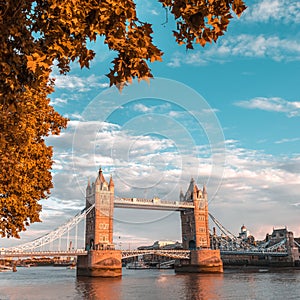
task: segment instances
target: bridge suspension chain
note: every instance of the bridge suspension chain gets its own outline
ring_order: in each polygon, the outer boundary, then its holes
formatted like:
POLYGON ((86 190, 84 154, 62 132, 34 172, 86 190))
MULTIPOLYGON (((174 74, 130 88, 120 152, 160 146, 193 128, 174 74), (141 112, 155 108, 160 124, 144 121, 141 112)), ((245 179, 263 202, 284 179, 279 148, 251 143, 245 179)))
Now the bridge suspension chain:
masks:
POLYGON ((210 212, 209 215, 213 222, 215 223, 222 233, 229 237, 234 241, 238 240, 237 239, 237 237, 233 234, 220 223, 210 212))
POLYGON ((55 240, 60 239, 64 234, 70 230, 86 217, 87 213, 88 215, 94 207, 94 205, 84 209, 74 217, 71 219, 66 223, 58 227, 58 228, 51 232, 45 235, 30 242, 25 243, 15 247, 11 247, 6 249, 6 251, 18 252, 22 252, 35 249, 51 243, 55 240))
POLYGON ((284 246, 287 240, 285 239, 287 238, 284 239, 277 243, 267 248, 265 248, 265 251, 270 252, 276 250, 277 250, 282 246, 284 246))

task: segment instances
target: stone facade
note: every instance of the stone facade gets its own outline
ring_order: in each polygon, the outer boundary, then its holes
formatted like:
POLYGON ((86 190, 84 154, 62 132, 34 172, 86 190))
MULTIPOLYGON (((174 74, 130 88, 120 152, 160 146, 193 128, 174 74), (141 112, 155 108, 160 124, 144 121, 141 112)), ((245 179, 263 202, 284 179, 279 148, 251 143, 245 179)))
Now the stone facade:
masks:
POLYGON ((79 256, 77 263, 77 276, 101 277, 117 277, 122 276, 122 266, 121 262, 122 256, 121 251, 117 250, 90 250, 88 256, 79 256))
POLYGON ((90 184, 89 181, 86 191, 86 206, 87 208, 94 204, 96 205, 86 217, 86 250, 89 252, 87 256, 78 257, 77 266, 77 276, 106 277, 117 277, 122 275, 121 251, 114 250, 115 248, 113 242, 113 223, 114 201, 114 183, 111 176, 109 183, 106 181, 100 167, 95 183, 90 184))
POLYGON ((189 202, 193 202, 194 206, 194 209, 187 209, 181 212, 182 241, 183 249, 191 250, 191 256, 189 260, 180 260, 175 266, 175 272, 200 273, 223 273, 223 265, 219 250, 214 250, 210 249, 210 242, 208 218, 208 200, 205 185, 202 190, 198 188, 193 179, 191 179, 189 187, 185 195, 181 191, 180 196, 180 201, 189 202))
POLYGON ((189 210, 188 209, 181 212, 181 216, 182 238, 183 249, 187 249, 194 250, 202 248, 206 249, 210 249, 210 240, 208 226, 208 207, 207 194, 205 185, 202 190, 198 188, 193 179, 191 179, 189 187, 185 195, 181 191, 180 196, 180 201, 189 202, 193 202, 195 207, 189 210))
POLYGON ((111 176, 109 183, 105 180, 102 171, 100 167, 96 181, 91 186, 89 182, 86 191, 86 206, 87 208, 95 203, 95 208, 87 215, 86 220, 86 249, 88 250, 113 249, 113 222, 114 200, 114 183, 111 176))
POLYGON ((200 250, 191 250, 191 256, 190 260, 182 260, 179 264, 175 265, 175 269, 176 273, 223 273, 223 264, 220 257, 220 250, 202 249, 200 250))

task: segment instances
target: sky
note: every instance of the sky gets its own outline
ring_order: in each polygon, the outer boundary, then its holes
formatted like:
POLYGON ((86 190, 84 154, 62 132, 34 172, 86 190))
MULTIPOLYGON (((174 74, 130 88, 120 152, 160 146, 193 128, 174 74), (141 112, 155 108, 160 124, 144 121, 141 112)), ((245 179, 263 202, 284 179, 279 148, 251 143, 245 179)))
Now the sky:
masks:
MULTIPOLYGON (((150 64, 155 79, 130 85, 120 94, 115 87, 109 88, 107 74, 115 53, 108 51, 102 40, 89 46, 96 51, 96 56, 89 69, 80 69, 79 64, 73 64, 68 76, 61 76, 53 69, 56 85, 55 92, 50 96, 52 104, 58 112, 70 119, 67 129, 57 136, 47 138, 47 144, 53 146, 55 162, 52 171, 54 187, 49 199, 41 201, 43 208, 41 216, 43 222, 31 226, 21 236, 21 240, 10 239, 0 241, 3 246, 15 245, 32 240, 50 231, 67 221, 85 206, 85 190, 88 179, 94 181, 100 165, 108 181, 111 174, 115 180, 115 196, 152 198, 156 196, 168 200, 178 200, 180 189, 185 192, 192 177, 200 187, 207 185, 210 212, 230 231, 237 235, 243 223, 256 239, 262 239, 275 228, 287 227, 295 236, 300 237, 300 149, 299 123, 300 119, 300 2, 293 0, 262 0, 246 1, 248 9, 241 17, 232 19, 226 34, 215 43, 202 47, 198 44, 194 50, 186 51, 185 47, 177 45, 172 34, 175 24, 170 13, 166 25, 166 12, 157 1, 136 0, 140 20, 153 23, 153 42, 164 52, 163 61, 150 64)), ((157 240, 181 240, 179 212, 168 212, 115 209, 114 240, 125 248, 152 243, 157 240)))

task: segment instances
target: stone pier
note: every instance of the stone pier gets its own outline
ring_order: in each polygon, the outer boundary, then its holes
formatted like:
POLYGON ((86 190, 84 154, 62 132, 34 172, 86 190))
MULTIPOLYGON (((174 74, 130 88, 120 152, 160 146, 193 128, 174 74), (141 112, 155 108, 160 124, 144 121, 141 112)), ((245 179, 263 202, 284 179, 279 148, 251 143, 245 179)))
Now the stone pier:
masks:
POLYGON ((182 260, 179 264, 175 265, 175 272, 178 273, 223 273, 223 264, 220 255, 220 250, 202 249, 200 250, 191 250, 191 256, 189 260, 182 260))
POLYGON ((77 276, 102 277, 117 277, 122 276, 122 265, 121 261, 122 255, 120 250, 90 250, 87 256, 79 256, 77 262, 77 276))

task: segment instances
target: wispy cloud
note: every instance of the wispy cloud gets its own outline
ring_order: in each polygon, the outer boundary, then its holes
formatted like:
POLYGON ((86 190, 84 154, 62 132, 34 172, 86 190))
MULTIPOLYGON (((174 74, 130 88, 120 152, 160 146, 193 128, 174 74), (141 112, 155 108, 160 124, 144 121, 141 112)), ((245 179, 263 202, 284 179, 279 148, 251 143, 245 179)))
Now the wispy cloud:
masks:
POLYGON ((235 105, 241 107, 249 109, 256 109, 273 112, 279 112, 284 113, 289 117, 293 117, 300 116, 300 102, 298 101, 288 101, 284 99, 276 97, 267 98, 265 97, 257 97, 250 100, 240 101, 236 102, 235 105))
POLYGON ((143 104, 139 103, 137 104, 135 104, 133 108, 135 111, 142 112, 146 113, 151 112, 156 108, 154 107, 149 107, 143 104))
POLYGON ((283 39, 277 36, 267 36, 262 34, 257 36, 245 34, 240 34, 242 35, 227 37, 226 39, 222 39, 219 43, 211 45, 210 48, 197 51, 194 50, 185 54, 177 52, 173 54, 168 64, 171 67, 178 67, 183 64, 196 65, 205 65, 212 61, 223 63, 227 61, 231 61, 232 57, 242 57, 265 58, 277 61, 293 61, 300 60, 300 41, 293 39, 283 39))
POLYGON ((54 75, 55 79, 55 85, 56 89, 73 90, 71 91, 85 92, 89 91, 95 88, 105 88, 109 87, 109 83, 103 83, 103 77, 101 76, 90 75, 89 77, 81 77, 74 75, 54 75))
POLYGON ((55 106, 63 106, 68 103, 67 99, 63 99, 59 97, 54 97, 56 98, 52 99, 51 98, 50 105, 55 106))
POLYGON ((300 2, 297 0, 263 0, 256 3, 257 4, 250 5, 243 15, 242 20, 253 22, 264 22, 266 23, 270 21, 277 21, 285 23, 296 23, 296 24, 300 23, 300 2))
POLYGON ((294 142, 300 141, 300 138, 285 138, 277 141, 275 141, 275 144, 280 144, 294 142))

